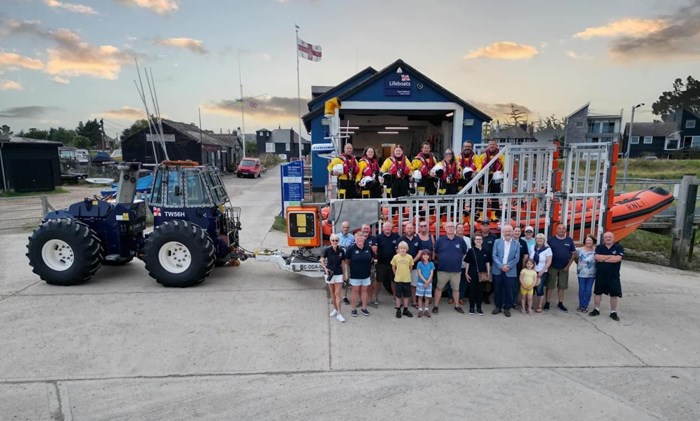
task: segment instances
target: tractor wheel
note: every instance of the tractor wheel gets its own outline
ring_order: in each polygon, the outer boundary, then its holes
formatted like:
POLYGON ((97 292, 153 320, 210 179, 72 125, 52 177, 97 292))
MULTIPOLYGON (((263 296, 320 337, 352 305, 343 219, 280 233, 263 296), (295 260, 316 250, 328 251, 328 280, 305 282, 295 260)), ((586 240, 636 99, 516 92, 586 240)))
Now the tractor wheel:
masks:
POLYGON ((38 227, 29 238, 26 255, 33 270, 40 278, 50 284, 67 286, 77 284, 89 280, 100 267, 102 256, 102 250, 100 241, 90 229, 83 223, 67 218, 61 218, 47 221, 38 227))
POLYGON ((150 236, 146 239, 144 247, 144 261, 150 276, 165 287, 188 287, 201 283, 209 274, 214 266, 215 252, 213 243, 205 231, 198 226, 185 221, 168 221, 154 229, 150 236))

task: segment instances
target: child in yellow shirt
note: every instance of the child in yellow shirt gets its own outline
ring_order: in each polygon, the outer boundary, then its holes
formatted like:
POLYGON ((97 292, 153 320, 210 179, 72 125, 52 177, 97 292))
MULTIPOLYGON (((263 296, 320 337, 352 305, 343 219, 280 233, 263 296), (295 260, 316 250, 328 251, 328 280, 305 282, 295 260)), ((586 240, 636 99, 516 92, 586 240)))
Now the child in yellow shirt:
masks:
POLYGON ((411 271, 414 262, 412 256, 408 254, 408 245, 405 241, 401 241, 397 248, 398 254, 394 255, 390 263, 394 272, 395 292, 396 318, 401 318, 403 315, 407 317, 413 317, 412 313, 408 310, 408 302, 412 294, 411 289, 411 271), (403 298, 403 313, 401 307, 401 301, 403 298))

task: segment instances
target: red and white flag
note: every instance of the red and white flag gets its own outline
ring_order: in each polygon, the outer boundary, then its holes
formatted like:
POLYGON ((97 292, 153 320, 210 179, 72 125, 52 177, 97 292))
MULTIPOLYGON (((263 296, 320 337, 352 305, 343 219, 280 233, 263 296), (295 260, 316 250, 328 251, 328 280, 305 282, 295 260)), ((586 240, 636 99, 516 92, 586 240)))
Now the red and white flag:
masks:
POLYGON ((304 41, 299 38, 297 38, 298 55, 303 58, 307 59, 311 61, 320 61, 322 57, 322 50, 320 45, 316 45, 310 44, 304 41))

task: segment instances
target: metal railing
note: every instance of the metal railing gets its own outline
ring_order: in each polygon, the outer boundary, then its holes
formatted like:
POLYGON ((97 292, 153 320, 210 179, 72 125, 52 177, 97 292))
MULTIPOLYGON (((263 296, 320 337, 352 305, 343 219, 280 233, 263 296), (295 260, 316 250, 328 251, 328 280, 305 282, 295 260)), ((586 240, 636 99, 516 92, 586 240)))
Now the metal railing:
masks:
POLYGON ((0 198, 0 232, 19 231, 32 228, 39 224, 50 210, 54 210, 48 202, 47 196, 30 196, 26 197, 0 198))

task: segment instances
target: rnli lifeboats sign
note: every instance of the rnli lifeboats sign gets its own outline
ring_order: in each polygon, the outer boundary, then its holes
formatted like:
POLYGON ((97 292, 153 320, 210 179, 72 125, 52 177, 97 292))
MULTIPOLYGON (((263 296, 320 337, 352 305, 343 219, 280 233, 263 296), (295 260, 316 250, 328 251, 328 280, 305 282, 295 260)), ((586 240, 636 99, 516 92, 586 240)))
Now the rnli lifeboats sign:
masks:
POLYGON ((281 201, 282 205, 282 214, 285 215, 287 206, 299 206, 304 198, 304 172, 303 161, 299 160, 293 162, 282 164, 280 173, 281 179, 281 189, 282 197, 281 201))
POLYGON ((402 72, 401 73, 393 73, 387 76, 385 80, 385 96, 412 96, 412 79, 410 75, 402 72))

